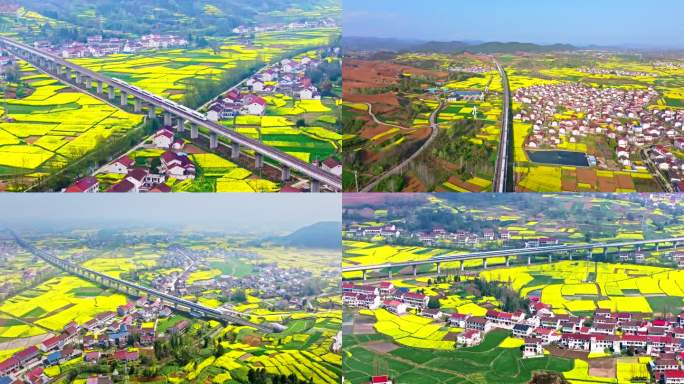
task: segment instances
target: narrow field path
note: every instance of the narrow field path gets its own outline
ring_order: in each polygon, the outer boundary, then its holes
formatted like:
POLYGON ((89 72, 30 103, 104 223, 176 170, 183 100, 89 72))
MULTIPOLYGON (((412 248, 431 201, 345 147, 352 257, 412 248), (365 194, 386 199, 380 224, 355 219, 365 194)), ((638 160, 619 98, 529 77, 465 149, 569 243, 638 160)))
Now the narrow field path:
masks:
MULTIPOLYGON (((438 114, 444 106, 444 102, 440 102, 439 106, 432 113, 429 118, 431 131, 431 135, 420 148, 409 157, 396 166, 373 179, 370 184, 363 188, 360 192, 371 192, 377 185, 390 176, 399 173, 428 148, 436 138, 439 132, 439 126, 436 120, 438 114)), ((369 108, 369 115, 373 116, 371 112, 369 108)))

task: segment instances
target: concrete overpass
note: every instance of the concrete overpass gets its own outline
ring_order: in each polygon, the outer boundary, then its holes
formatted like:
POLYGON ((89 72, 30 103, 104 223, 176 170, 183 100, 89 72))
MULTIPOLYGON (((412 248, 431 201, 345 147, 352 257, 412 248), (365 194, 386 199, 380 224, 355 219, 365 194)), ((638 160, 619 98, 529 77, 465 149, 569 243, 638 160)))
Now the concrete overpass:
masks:
POLYGON ((46 262, 70 274, 76 275, 84 279, 116 290, 128 295, 142 297, 144 292, 148 298, 158 297, 166 304, 177 310, 182 310, 201 317, 252 327, 266 333, 281 331, 285 328, 278 324, 258 324, 242 318, 249 315, 240 312, 229 310, 212 308, 196 303, 150 288, 107 275, 60 259, 46 252, 35 247, 19 237, 14 231, 8 229, 9 233, 13 236, 19 245, 46 262))
POLYGON ((493 192, 501 193, 506 192, 513 192, 514 188, 512 176, 513 172, 512 143, 512 136, 513 132, 512 125, 511 96, 508 77, 503 67, 495 59, 495 63, 502 79, 504 101, 503 102, 502 122, 500 139, 497 158, 495 166, 495 173, 493 183, 493 192))
POLYGON ((118 95, 119 105, 123 108, 127 107, 132 99, 134 113, 142 113, 145 107, 150 117, 155 118, 160 108, 165 126, 175 126, 179 132, 184 131, 186 122, 190 124, 190 135, 193 140, 199 137, 199 126, 209 131, 209 147, 214 150, 220 145, 219 137, 230 139, 231 158, 238 159, 242 147, 255 151, 255 168, 262 168, 266 158, 280 165, 282 180, 287 182, 291 177, 291 171, 295 171, 311 179, 311 192, 320 192, 321 185, 326 185, 334 191, 340 191, 342 187, 341 178, 314 165, 231 130, 217 123, 207 120, 203 114, 164 98, 150 93, 120 80, 111 78, 72 63, 48 52, 43 51, 5 37, 0 37, 0 47, 40 69, 57 79, 70 84, 88 92, 96 93, 100 97, 107 97, 111 103, 115 103, 118 95))
POLYGON ((417 275, 417 268, 422 265, 435 265, 439 275, 443 263, 459 262, 461 271, 465 269, 465 260, 482 260, 484 269, 488 268, 487 259, 505 257, 505 265, 509 267, 511 257, 527 257, 527 265, 531 264, 535 256, 545 254, 548 258, 548 263, 553 262, 553 255, 559 253, 567 254, 572 261, 573 257, 572 252, 578 252, 587 251, 587 258, 591 257, 594 249, 602 249, 605 257, 612 247, 619 254, 624 247, 639 247, 643 245, 655 245, 657 251, 661 250, 661 245, 671 246, 675 251, 680 243, 684 244, 684 237, 616 242, 605 242, 577 245, 559 245, 489 251, 474 252, 465 254, 449 255, 443 255, 424 260, 370 265, 347 266, 342 269, 343 273, 348 272, 361 272, 364 280, 369 271, 389 270, 388 277, 392 278, 392 270, 397 268, 401 269, 410 267, 414 276, 417 275))

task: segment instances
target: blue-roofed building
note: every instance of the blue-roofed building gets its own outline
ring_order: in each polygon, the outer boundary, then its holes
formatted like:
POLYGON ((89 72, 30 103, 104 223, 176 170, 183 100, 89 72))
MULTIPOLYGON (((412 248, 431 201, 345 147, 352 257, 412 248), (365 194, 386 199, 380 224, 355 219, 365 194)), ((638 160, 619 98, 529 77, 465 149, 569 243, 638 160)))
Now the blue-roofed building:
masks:
POLYGON ((12 381, 9 377, 5 376, 1 376, 0 379, 0 384, 10 384, 12 381))
POLYGON ((53 352, 48 355, 46 360, 48 365, 54 365, 59 363, 62 358, 62 352, 60 351, 55 351, 57 352, 53 352))
POLYGON ((126 344, 130 335, 127 327, 122 324, 116 332, 108 332, 108 339, 109 343, 121 345, 126 344))

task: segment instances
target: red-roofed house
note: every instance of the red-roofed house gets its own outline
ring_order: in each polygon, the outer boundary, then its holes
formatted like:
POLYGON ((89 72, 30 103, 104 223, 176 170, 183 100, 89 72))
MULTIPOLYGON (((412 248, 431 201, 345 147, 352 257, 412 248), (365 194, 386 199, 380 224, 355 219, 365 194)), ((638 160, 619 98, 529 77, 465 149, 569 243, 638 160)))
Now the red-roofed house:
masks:
POLYGON ((43 374, 45 370, 41 367, 36 367, 31 370, 25 375, 27 381, 31 384, 42 384, 48 381, 48 378, 43 374))
POLYGON ((242 113, 250 115, 262 115, 265 111, 266 105, 266 101, 262 98, 258 96, 249 94, 243 98, 243 109, 242 113))
POLYGON ((19 361, 21 365, 25 365, 40 356, 40 353, 37 347, 32 346, 18 352, 13 355, 19 361))
POLYGON ((321 167, 322 169, 327 171, 338 176, 342 175, 342 167, 341 163, 331 156, 326 159, 326 160, 322 162, 321 167))
POLYGON ((149 174, 148 170, 144 168, 134 168, 127 173, 126 180, 130 181, 135 187, 133 192, 139 192, 149 174))
POLYGON ((684 384, 684 371, 680 370, 668 370, 661 373, 657 373, 656 375, 659 379, 663 377, 665 384, 684 384))
POLYGON ((160 157, 161 161, 161 171, 167 175, 167 177, 171 177, 180 180, 193 179, 195 178, 196 170, 195 166, 189 159, 187 155, 183 154, 177 154, 171 151, 167 151, 160 157))
POLYGON ((0 362, 0 375, 9 375, 15 373, 19 370, 20 366, 20 364, 19 360, 15 357, 12 357, 0 362))
POLYGON ((89 176, 81 179, 75 182, 68 187, 65 192, 72 193, 94 193, 99 192, 99 182, 96 177, 89 176))
POLYGON ((472 329, 466 329, 461 333, 457 335, 457 343, 461 346, 467 347, 481 343, 481 338, 482 334, 480 330, 472 329))
POLYGON ((88 362, 97 363, 99 360, 101 356, 101 352, 97 351, 87 352, 84 358, 84 361, 88 362))
POLYGON ((370 381, 369 384, 391 384, 393 383, 389 377, 385 375, 381 376, 372 376, 370 381))
POLYGON ((58 349, 62 347, 64 342, 62 337, 60 336, 54 336, 44 340, 40 345, 39 343, 38 347, 42 352, 46 352, 58 349))
POLYGON ((114 359, 118 361, 127 361, 129 362, 138 360, 139 356, 139 352, 138 351, 134 351, 120 350, 121 351, 116 351, 114 354, 114 359))
POLYGON ((135 185, 130 181, 128 179, 124 179, 118 183, 113 185, 108 189, 107 188, 107 192, 120 193, 133 193, 138 192, 135 185))
POLYGON ((427 307, 429 301, 429 297, 425 295, 420 293, 406 292, 397 297, 398 300, 406 304, 411 308, 422 309, 427 307))
POLYGON ((383 302, 382 306, 388 311, 395 314, 400 315, 405 314, 407 310, 407 304, 401 302, 397 300, 387 300, 383 302))
POLYGON ((127 155, 123 156, 107 166, 103 169, 103 173, 127 174, 129 169, 133 167, 134 161, 127 155))
POLYGON ((450 325, 459 328, 465 328, 466 326, 466 322, 470 315, 468 314, 452 313, 449 318, 450 325))
POLYGON ((156 148, 160 148, 169 149, 174 140, 174 133, 168 129, 164 128, 156 132, 152 140, 156 148))

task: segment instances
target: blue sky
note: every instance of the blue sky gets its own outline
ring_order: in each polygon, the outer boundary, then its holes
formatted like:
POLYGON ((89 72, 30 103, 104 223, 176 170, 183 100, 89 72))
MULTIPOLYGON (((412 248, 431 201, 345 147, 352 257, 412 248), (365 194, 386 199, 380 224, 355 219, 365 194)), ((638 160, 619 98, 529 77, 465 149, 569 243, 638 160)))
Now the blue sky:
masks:
POLYGON ((637 45, 682 47, 684 32, 684 1, 677 0, 443 0, 343 0, 344 36, 357 36, 389 37, 447 41, 461 40, 506 41, 545 43, 569 43, 577 45, 637 45))
POLYGON ((58 227, 67 226, 130 225, 136 227, 148 225, 203 227, 207 229, 217 229, 266 233, 289 231, 321 221, 341 221, 341 194, 216 193, 198 194, 78 194, 47 193, 43 194, 0 194, 0 227, 7 226, 39 224, 58 227))

